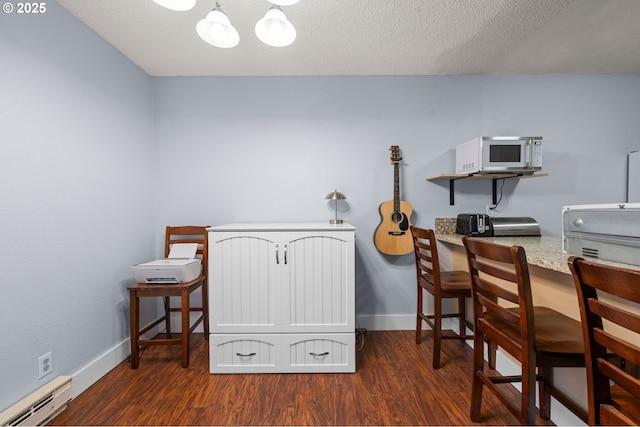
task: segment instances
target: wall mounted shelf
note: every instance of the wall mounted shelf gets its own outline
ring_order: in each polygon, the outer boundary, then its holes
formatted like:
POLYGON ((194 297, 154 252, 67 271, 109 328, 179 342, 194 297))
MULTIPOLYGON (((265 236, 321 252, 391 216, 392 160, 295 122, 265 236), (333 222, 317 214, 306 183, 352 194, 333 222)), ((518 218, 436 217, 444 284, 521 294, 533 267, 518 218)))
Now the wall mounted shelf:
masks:
POLYGON ((510 173, 497 173, 493 174, 443 174, 427 178, 427 181, 449 181, 450 205, 455 205, 454 194, 454 182, 457 180, 492 180, 492 201, 494 205, 497 203, 497 180, 502 179, 521 179, 548 176, 548 174, 542 174, 522 175, 510 173))

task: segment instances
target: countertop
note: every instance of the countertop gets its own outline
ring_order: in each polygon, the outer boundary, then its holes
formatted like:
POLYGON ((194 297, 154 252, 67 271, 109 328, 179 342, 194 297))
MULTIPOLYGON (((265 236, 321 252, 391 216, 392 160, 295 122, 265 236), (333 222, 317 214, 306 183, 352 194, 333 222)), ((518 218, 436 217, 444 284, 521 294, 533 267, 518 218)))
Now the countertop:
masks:
MULTIPOLYGON (((525 250, 528 264, 537 266, 562 273, 571 274, 567 261, 571 254, 563 253, 562 248, 562 242, 561 238, 547 237, 483 237, 478 239, 492 242, 503 245, 510 246, 515 245, 522 246, 525 250)), ((463 235, 450 233, 436 233, 436 239, 439 241, 463 247, 462 240, 463 235)), ((632 265, 586 257, 583 258, 603 264, 636 270, 640 270, 640 266, 632 265)))

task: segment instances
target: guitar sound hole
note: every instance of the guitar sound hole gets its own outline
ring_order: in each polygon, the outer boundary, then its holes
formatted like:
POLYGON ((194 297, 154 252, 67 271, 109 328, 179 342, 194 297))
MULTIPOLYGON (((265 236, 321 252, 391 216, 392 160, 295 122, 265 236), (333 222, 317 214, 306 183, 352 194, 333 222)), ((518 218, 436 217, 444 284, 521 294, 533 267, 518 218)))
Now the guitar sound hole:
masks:
POLYGON ((404 216, 405 215, 400 212, 393 212, 391 216, 391 221, 396 224, 400 223, 403 219, 404 216))
MULTIPOLYGON (((403 231, 407 231, 409 227, 409 222, 407 217, 404 213, 400 212, 393 212, 391 216, 391 219, 393 223, 398 224, 399 229, 403 231)), ((406 233, 401 233, 404 234, 406 233)))

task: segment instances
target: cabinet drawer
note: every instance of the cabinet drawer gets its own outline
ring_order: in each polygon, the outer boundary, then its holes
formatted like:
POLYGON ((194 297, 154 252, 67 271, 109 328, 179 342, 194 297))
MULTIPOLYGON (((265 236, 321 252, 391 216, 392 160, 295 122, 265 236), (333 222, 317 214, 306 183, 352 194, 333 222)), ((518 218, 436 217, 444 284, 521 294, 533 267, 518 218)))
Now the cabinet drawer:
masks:
POLYGON ((280 343, 281 339, 279 335, 259 334, 217 335, 210 334, 210 373, 263 372, 276 372, 278 367, 282 363, 277 360, 281 356, 280 343))
POLYGON ((253 373, 324 372, 355 372, 355 333, 346 334, 210 334, 210 373, 253 373))
POLYGON ((347 334, 317 334, 284 336, 283 349, 286 354, 285 362, 288 366, 286 372, 355 372, 355 333, 347 334))

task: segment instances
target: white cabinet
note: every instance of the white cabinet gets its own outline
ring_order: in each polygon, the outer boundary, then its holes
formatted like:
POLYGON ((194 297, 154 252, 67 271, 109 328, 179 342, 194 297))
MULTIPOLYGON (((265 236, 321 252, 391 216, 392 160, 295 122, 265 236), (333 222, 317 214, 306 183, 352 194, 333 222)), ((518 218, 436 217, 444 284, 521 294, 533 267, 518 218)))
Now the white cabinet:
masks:
POLYGON ((301 223, 248 223, 221 226, 209 228, 209 299, 210 337, 210 372, 215 373, 268 372, 355 372, 355 228, 349 224, 301 223))

